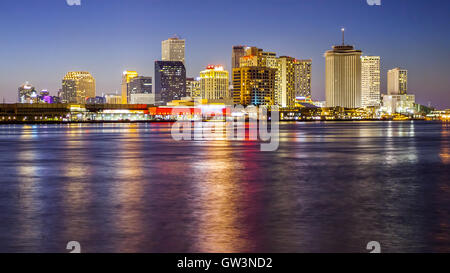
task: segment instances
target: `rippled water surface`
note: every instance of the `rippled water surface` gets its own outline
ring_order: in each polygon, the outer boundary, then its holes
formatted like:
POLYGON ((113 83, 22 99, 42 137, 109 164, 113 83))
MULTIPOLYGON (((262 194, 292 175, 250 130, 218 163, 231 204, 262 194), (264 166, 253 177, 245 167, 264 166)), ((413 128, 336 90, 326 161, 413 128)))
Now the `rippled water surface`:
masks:
POLYGON ((450 124, 411 122, 338 122, 333 123, 288 123, 280 125, 280 149, 275 152, 260 152, 260 143, 249 141, 173 141, 170 134, 170 124, 111 124, 26 126, 18 125, 0 126, 0 252, 64 252, 68 241, 80 241, 83 252, 366 252, 367 241, 379 241, 384 252, 450 252, 450 124))

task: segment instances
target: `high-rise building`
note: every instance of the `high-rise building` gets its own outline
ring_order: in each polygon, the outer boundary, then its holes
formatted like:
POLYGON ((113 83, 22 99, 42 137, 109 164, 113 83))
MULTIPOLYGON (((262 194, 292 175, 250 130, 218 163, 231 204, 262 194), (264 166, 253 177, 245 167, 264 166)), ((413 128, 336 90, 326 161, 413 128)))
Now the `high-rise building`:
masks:
POLYGON ((240 58, 240 64, 238 68, 234 68, 232 77, 233 89, 233 99, 235 104, 248 105, 275 105, 275 96, 277 71, 278 64, 275 53, 265 52, 263 50, 256 47, 246 47, 245 50, 246 55, 240 58))
POLYGON ((276 69, 267 67, 249 66, 242 67, 233 69, 233 97, 234 103, 246 106, 249 105, 274 105, 274 99, 275 79, 276 69))
POLYGON ((173 100, 177 100, 186 97, 186 70, 183 62, 179 61, 155 61, 155 92, 156 100, 161 102, 161 103, 165 104, 173 100))
POLYGON ((266 52, 261 49, 258 49, 257 53, 259 56, 258 61, 259 59, 258 65, 260 66, 264 66, 275 69, 276 70, 275 77, 274 99, 274 104, 276 105, 280 105, 279 101, 280 99, 280 94, 279 90, 281 90, 281 83, 282 85, 281 79, 280 60, 275 52, 266 52))
POLYGON ((286 56, 281 56, 279 59, 279 66, 278 71, 279 75, 279 79, 278 87, 275 93, 276 97, 277 95, 276 101, 279 106, 284 107, 291 107, 295 106, 296 91, 295 64, 296 60, 294 58, 286 56))
POLYGON ((135 71, 124 71, 122 75, 122 87, 121 85, 122 93, 121 91, 122 99, 122 104, 126 104, 128 103, 130 98, 129 85, 132 79, 138 77, 138 73, 135 71))
POLYGON ((153 90, 152 77, 138 76, 139 77, 132 78, 129 83, 128 86, 128 91, 130 98, 132 94, 152 94, 153 90))
POLYGON ((362 99, 362 107, 379 107, 381 104, 380 81, 380 56, 363 56, 361 59, 361 79, 362 87, 361 85, 362 99))
POLYGON ((408 83, 408 71, 404 69, 399 68, 395 68, 393 69, 388 71, 387 79, 388 85, 388 95, 402 95, 407 94, 408 83))
POLYGON ((232 55, 232 69, 241 67, 240 66, 240 59, 247 54, 245 54, 245 46, 240 45, 238 46, 233 46, 232 55))
POLYGON ((184 65, 185 61, 185 40, 180 39, 176 37, 172 38, 170 38, 167 40, 162 41, 162 61, 179 61, 183 63, 184 65))
POLYGON ((201 98, 201 90, 200 79, 199 77, 197 78, 187 78, 186 81, 186 94, 187 96, 195 99, 197 98, 201 98))
POLYGON ((80 71, 78 72, 68 72, 62 81, 62 85, 63 101, 70 103, 77 103, 84 104, 88 98, 92 98, 96 96, 96 87, 95 80, 89 72, 84 72, 80 71))
POLYGON ((155 96, 153 90, 152 77, 139 76, 131 79, 128 85, 128 92, 129 96, 128 101, 129 104, 155 104, 155 96))
POLYGON ((229 71, 224 70, 223 66, 216 66, 210 65, 204 70, 200 72, 200 76, 201 96, 202 99, 213 100, 227 99, 230 97, 229 88, 229 71))
POLYGON ((326 80, 325 84, 326 94, 326 99, 327 107, 334 107, 357 108, 361 107, 361 59, 362 51, 354 49, 354 47, 349 45, 345 45, 344 39, 342 45, 333 46, 333 49, 325 53, 326 65, 326 80))
POLYGON ((27 82, 26 82, 18 88, 18 103, 36 103, 38 99, 38 95, 36 90, 34 86, 27 82))
POLYGON ((295 65, 295 91, 296 97, 311 97, 312 95, 311 89, 312 73, 312 60, 308 59, 310 60, 297 60, 294 65, 295 65))

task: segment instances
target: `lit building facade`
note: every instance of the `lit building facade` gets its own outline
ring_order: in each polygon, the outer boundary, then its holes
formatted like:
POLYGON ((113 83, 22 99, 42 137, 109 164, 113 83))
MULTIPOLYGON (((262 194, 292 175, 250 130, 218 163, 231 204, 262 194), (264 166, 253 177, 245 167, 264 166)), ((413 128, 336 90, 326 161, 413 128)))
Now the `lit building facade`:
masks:
POLYGON ((122 104, 122 96, 115 94, 108 94, 104 96, 106 97, 105 98, 106 104, 122 104))
POLYGON ((380 56, 363 56, 361 59, 361 81, 362 103, 362 107, 377 107, 381 106, 380 79, 380 56))
POLYGON ((222 66, 208 66, 206 69, 200 72, 200 77, 201 97, 202 99, 215 100, 227 99, 230 97, 229 88, 229 72, 225 70, 222 66))
POLYGON ((395 68, 393 69, 388 71, 387 77, 388 79, 388 87, 387 85, 388 91, 388 95, 402 95, 407 94, 408 84, 408 71, 404 69, 399 68, 395 68))
POLYGON ((134 93, 136 94, 131 94, 130 99, 130 104, 144 104, 153 105, 156 103, 155 98, 155 94, 151 93, 134 93))
POLYGON ((232 69, 241 67, 240 66, 240 59, 246 55, 245 52, 245 48, 247 47, 243 46, 239 45, 240 46, 233 46, 232 53, 232 69))
POLYGON ((201 98, 201 91, 200 78, 187 78, 186 81, 186 96, 190 97, 194 99, 201 98))
POLYGON ((242 67, 233 69, 233 99, 234 103, 246 106, 249 105, 274 105, 275 76, 277 70, 273 68, 253 66, 242 67))
POLYGON ((310 60, 297 60, 294 65, 295 67, 295 96, 298 97, 303 97, 307 98, 312 96, 311 88, 312 74, 312 60, 308 59, 310 60))
POLYGON ((129 100, 130 95, 129 88, 129 84, 131 81, 133 79, 137 77, 138 77, 138 73, 135 71, 124 71, 122 75, 122 84, 121 88, 122 90, 121 95, 122 93, 122 98, 121 103, 123 104, 127 104, 129 100))
POLYGON ((136 94, 152 94, 153 92, 153 88, 152 77, 139 76, 130 80, 129 84, 128 85, 128 92, 131 99, 131 95, 136 94))
POLYGON ((88 98, 94 98, 96 95, 96 85, 94 77, 88 72, 79 71, 81 72, 68 72, 62 81, 62 98, 64 102, 73 103, 85 104, 88 98))
POLYGON ((155 61, 155 94, 157 102, 165 104, 173 100, 178 100, 186 96, 186 70, 183 62, 179 61, 155 61))
POLYGON ((185 61, 185 40, 181 39, 174 37, 176 38, 169 38, 168 40, 162 41, 162 60, 165 61, 178 61, 183 63, 184 65, 185 61))
POLYGON ((18 88, 18 103, 37 103, 38 101, 38 95, 36 90, 34 86, 27 82, 26 82, 18 88))
POLYGON ((155 95, 153 91, 152 77, 139 76, 132 79, 128 85, 129 95, 129 104, 155 104, 155 95))
POLYGON ((296 62, 295 58, 290 57, 286 56, 281 56, 279 59, 279 69, 278 67, 279 78, 278 89, 274 92, 277 97, 276 101, 279 106, 284 107, 291 107, 295 106, 296 91, 296 87, 295 82, 296 84, 295 71, 295 62, 296 62))
POLYGON ((325 85, 326 93, 326 99, 327 107, 334 107, 357 108, 361 107, 361 59, 362 51, 358 50, 355 50, 353 46, 345 45, 338 46, 333 46, 333 49, 325 53, 326 67, 325 85))
POLYGON ((244 105, 275 105, 275 100, 276 80, 278 68, 278 62, 275 53, 265 52, 263 50, 256 47, 245 47, 245 56, 241 57, 239 68, 234 68, 232 74, 232 84, 233 88, 232 95, 234 103, 244 105))
POLYGON ((383 95, 383 105, 382 110, 386 113, 390 115, 393 114, 400 114, 411 115, 415 113, 416 109, 415 99, 415 95, 409 95, 405 94, 401 95, 391 95, 387 94, 389 95, 383 95))

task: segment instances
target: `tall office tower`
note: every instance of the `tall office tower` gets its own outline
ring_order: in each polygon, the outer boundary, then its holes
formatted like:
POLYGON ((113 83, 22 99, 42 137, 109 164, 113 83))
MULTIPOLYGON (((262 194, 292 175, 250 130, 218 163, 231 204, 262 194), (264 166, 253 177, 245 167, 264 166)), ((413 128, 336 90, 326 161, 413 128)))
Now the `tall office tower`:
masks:
POLYGON ((38 98, 37 92, 34 86, 27 82, 26 82, 18 88, 18 103, 36 103, 38 99, 37 96, 38 98))
POLYGON ((216 66, 210 65, 204 70, 200 72, 200 77, 201 95, 202 99, 212 100, 227 99, 230 97, 229 90, 229 71, 224 70, 223 66, 216 66))
POLYGON ((201 90, 200 79, 199 77, 197 78, 187 78, 186 81, 186 95, 194 99, 199 98, 201 98, 201 90))
POLYGON ((121 87, 122 91, 121 93, 122 97, 122 104, 126 104, 129 103, 130 95, 129 88, 129 84, 131 81, 133 79, 137 77, 138 77, 138 73, 135 71, 124 71, 122 75, 122 83, 121 87))
POLYGON ((277 97, 276 100, 277 104, 282 107, 291 107, 295 106, 296 92, 295 85, 296 81, 295 76, 295 59, 291 57, 285 56, 281 56, 279 59, 279 66, 278 70, 279 74, 279 82, 278 87, 275 93, 277 97))
POLYGON ((240 46, 233 46, 232 55, 232 69, 241 67, 240 66, 240 59, 247 54, 245 54, 245 48, 247 47, 243 46, 239 45, 240 46))
POLYGON ((361 80, 362 84, 361 88, 362 96, 362 107, 377 107, 381 105, 380 80, 380 56, 363 56, 361 59, 361 80))
POLYGON ((130 96, 133 94, 152 94, 153 90, 152 77, 137 76, 139 77, 132 78, 129 83, 128 85, 129 95, 130 96))
POLYGON ((240 58, 240 67, 233 69, 232 81, 233 85, 233 97, 234 103, 244 105, 274 105, 275 101, 275 96, 277 72, 278 64, 275 53, 265 52, 263 50, 256 47, 246 47, 246 56, 240 58))
POLYGON ((181 99, 181 98, 186 96, 186 70, 183 62, 177 61, 155 61, 155 90, 156 100, 161 102, 161 103, 165 104, 173 100, 181 99))
POLYGON ((155 104, 155 95, 153 92, 152 77, 147 77, 139 76, 130 80, 130 82, 128 85, 128 96, 129 94, 128 100, 129 104, 155 104))
POLYGON ((312 68, 312 60, 308 59, 310 60, 297 60, 294 65, 295 65, 295 91, 296 97, 311 97, 312 93, 311 90, 312 68))
POLYGON ((388 95, 402 95, 407 94, 407 90, 408 84, 407 86, 408 76, 408 71, 404 69, 399 68, 395 68, 393 69, 388 71, 388 95))
POLYGON ((235 104, 240 104, 245 106, 250 105, 274 105, 274 99, 275 79, 276 69, 266 67, 248 66, 246 67, 235 68, 233 71, 233 99, 235 104))
POLYGON ((180 39, 176 37, 172 38, 167 39, 169 40, 162 41, 162 60, 165 61, 179 61, 183 63, 184 65, 185 61, 185 40, 180 39))
POLYGON ((280 96, 281 84, 281 75, 280 64, 280 60, 275 52, 266 52, 262 50, 258 50, 259 58, 259 65, 261 66, 265 66, 267 67, 276 69, 275 78, 274 99, 274 103, 275 105, 279 105, 280 96))
POLYGON ((362 50, 355 50, 353 46, 345 45, 345 41, 343 38, 343 44, 341 45, 333 46, 333 49, 325 53, 326 65, 326 80, 325 84, 326 92, 326 103, 327 107, 334 107, 357 108, 361 107, 361 60, 362 50))
POLYGON ((84 104, 88 98, 92 98, 96 96, 96 87, 95 80, 92 75, 88 72, 68 72, 62 81, 63 101, 70 103, 75 103, 84 104))

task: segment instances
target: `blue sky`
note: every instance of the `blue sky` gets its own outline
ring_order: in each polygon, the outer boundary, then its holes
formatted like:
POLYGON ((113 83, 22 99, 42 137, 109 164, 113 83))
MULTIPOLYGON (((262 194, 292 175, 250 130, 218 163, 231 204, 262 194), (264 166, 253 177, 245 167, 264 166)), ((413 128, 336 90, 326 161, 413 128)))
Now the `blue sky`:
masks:
POLYGON ((97 94, 110 93, 120 89, 121 72, 126 69, 136 70, 143 75, 153 75, 154 61, 160 58, 161 41, 176 34, 187 40, 187 68, 189 76, 196 76, 207 64, 222 64, 230 68, 232 46, 237 44, 252 45, 283 55, 313 59, 313 98, 324 100, 324 62, 323 53, 334 44, 340 43, 340 28, 344 26, 347 30, 347 41, 368 55, 382 56, 382 92, 386 91, 386 70, 399 66, 409 69, 409 92, 416 94, 418 102, 444 108, 450 108, 450 19, 450 1, 434 0, 381 0, 382 6, 370 6, 363 0, 253 0, 247 1, 225 0, 82 0, 82 6, 68 6, 65 0, 15 0, 0 2, 0 97, 4 97, 7 102, 15 102, 18 86, 27 80, 40 89, 47 89, 53 94, 61 87, 61 80, 67 71, 80 70, 90 71, 97 80, 97 94))

